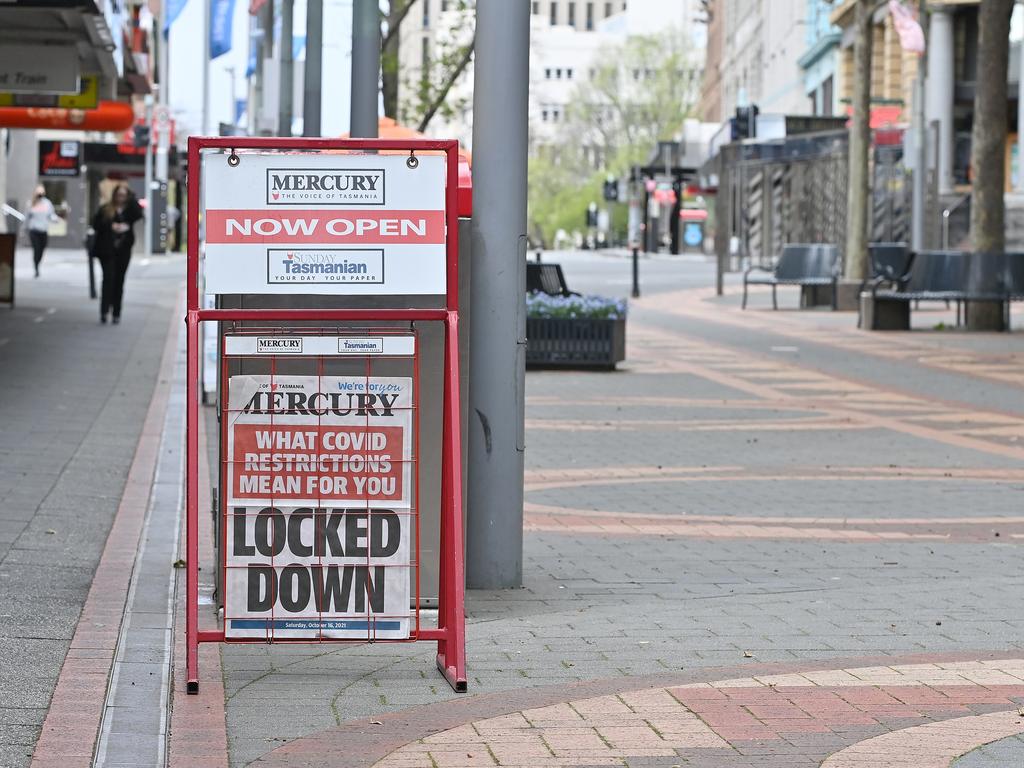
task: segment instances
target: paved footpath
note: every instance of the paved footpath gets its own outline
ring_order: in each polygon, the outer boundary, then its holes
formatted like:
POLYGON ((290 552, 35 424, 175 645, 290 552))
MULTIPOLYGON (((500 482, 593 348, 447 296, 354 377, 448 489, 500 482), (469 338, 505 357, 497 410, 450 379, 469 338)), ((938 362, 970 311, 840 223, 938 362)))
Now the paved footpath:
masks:
MULTIPOLYGON (((163 347, 181 279, 181 260, 134 258, 128 274, 123 322, 120 326, 99 325, 97 301, 88 299, 86 263, 83 251, 47 250, 39 280, 32 277, 31 253, 23 249, 17 253, 15 309, 0 306, 0 508, 0 738, 0 767, 17 768, 28 765, 49 708, 65 705, 75 714, 101 710, 125 595, 117 601, 116 591, 104 592, 106 574, 130 573, 139 533, 128 539, 120 560, 111 548, 105 567, 100 565, 115 516, 128 523, 150 494, 152 476, 134 463, 146 416, 157 385, 163 347), (107 669, 81 677, 75 689, 53 699, 60 669, 100 670, 105 662, 107 669), (96 598, 85 607, 91 588, 96 598)), ((61 722, 63 736, 82 741, 75 719, 61 722)), ((65 768, 75 763, 62 757, 65 768)))
MULTIPOLYGON (((645 294, 630 310, 628 360, 617 373, 535 372, 528 376, 525 585, 519 590, 468 593, 469 695, 457 695, 437 676, 428 645, 206 646, 200 697, 183 697, 180 663, 172 671, 168 764, 175 766, 352 766, 409 767, 623 765, 635 767, 930 766, 981 768, 1024 764, 1024 619, 1017 608, 1024 523, 1024 337, 930 331, 953 316, 943 308, 915 312, 914 334, 869 334, 857 331, 849 313, 770 311, 763 292, 742 313, 733 281, 724 297, 713 296, 711 268, 701 260, 644 259, 645 294)), ((628 289, 628 261, 613 256, 559 255, 572 288, 621 295, 628 289)), ((796 306, 796 293, 781 291, 782 305, 796 306)), ((213 573, 207 547, 204 579, 213 573)))

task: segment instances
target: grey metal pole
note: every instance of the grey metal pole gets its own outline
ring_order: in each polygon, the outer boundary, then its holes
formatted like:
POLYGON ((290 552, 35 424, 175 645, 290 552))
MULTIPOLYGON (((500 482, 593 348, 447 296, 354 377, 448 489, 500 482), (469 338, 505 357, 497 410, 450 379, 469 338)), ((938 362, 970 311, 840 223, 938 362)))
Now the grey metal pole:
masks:
POLYGON ((378 101, 381 53, 380 40, 380 16, 378 0, 353 0, 350 137, 375 138, 378 134, 378 101))
POLYGON ((149 130, 145 147, 144 170, 144 196, 146 207, 143 223, 143 256, 149 258, 152 254, 152 246, 154 219, 153 181, 154 173, 152 129, 153 125, 153 95, 148 93, 145 97, 145 124, 149 130))
POLYGON ((471 316, 467 544, 467 585, 477 588, 510 588, 522 585, 524 446, 526 210, 530 4, 524 1, 478 0, 476 6, 476 47, 474 71, 473 134, 473 186, 471 316))
POLYGON ((293 55, 293 10, 294 0, 281 0, 281 31, 280 54, 280 82, 278 120, 278 136, 291 136, 292 131, 294 70, 293 55))
POLYGON ((210 62, 211 0, 204 0, 203 47, 202 108, 202 135, 210 135, 210 86, 209 79, 210 62))
MULTIPOLYGON (((1024 194, 1024 39, 1020 44, 1018 80, 1018 98, 1017 165, 1017 176, 1015 188, 1018 193, 1024 194)), ((1024 9, 1024 0, 1019 0, 1020 3, 1024 9)))
MULTIPOLYGON (((912 182, 912 222, 911 247, 915 252, 925 249, 925 211, 927 166, 926 100, 927 45, 926 41, 925 52, 919 57, 917 77, 915 84, 915 98, 913 123, 915 152, 912 182)), ((927 29, 927 0, 919 0, 919 21, 923 31, 927 29)))
POLYGON ((321 89, 323 0, 308 0, 306 26, 306 54, 304 76, 303 119, 303 136, 320 136, 321 126, 321 89))

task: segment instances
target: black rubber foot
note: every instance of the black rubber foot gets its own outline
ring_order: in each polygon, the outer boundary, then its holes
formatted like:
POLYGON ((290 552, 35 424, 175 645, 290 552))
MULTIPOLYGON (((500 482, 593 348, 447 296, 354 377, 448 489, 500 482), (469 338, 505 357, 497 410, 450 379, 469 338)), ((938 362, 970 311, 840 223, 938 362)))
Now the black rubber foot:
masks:
POLYGON ((189 681, 187 684, 187 694, 192 695, 197 695, 199 692, 199 685, 198 681, 189 681))

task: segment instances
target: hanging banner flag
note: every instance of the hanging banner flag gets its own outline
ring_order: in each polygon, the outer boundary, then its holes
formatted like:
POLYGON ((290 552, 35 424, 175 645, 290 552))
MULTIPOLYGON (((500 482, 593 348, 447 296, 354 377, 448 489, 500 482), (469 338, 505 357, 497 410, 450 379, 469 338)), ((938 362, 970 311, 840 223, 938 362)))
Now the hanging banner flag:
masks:
POLYGON ((231 50, 232 44, 232 26, 235 0, 212 0, 210 22, 210 60, 215 59, 231 50))
POLYGON ((165 39, 168 37, 171 26, 181 13, 186 5, 187 0, 165 0, 167 4, 165 24, 163 31, 165 39))
MULTIPOLYGON (((409 377, 243 376, 230 377, 227 435, 227 505, 229 512, 226 565, 225 629, 227 638, 358 639, 400 639, 409 637, 409 620, 413 490, 411 486, 413 381, 409 377)), ((247 354, 351 354, 403 345, 402 338, 270 337, 232 338, 247 354)))
POLYGON ((899 37, 902 49, 908 52, 923 54, 925 50, 925 40, 922 28, 912 12, 898 0, 889 0, 889 9, 893 19, 895 29, 899 37))

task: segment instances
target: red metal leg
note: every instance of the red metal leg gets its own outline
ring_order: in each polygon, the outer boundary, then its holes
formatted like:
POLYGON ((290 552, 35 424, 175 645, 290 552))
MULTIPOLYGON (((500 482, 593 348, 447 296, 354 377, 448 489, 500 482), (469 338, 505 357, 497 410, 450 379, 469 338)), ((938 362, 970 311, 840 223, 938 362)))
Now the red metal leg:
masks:
POLYGON ((199 689, 198 672, 198 481, 199 467, 198 423, 199 347, 199 323, 197 313, 190 310, 187 315, 186 450, 186 658, 187 688, 188 694, 197 694, 199 689))
POLYGON ((459 377, 457 312, 449 311, 446 318, 445 368, 447 380, 444 387, 443 420, 444 425, 443 442, 444 469, 443 479, 442 542, 441 553, 444 575, 440 593, 439 618, 442 614, 446 639, 438 643, 437 665, 455 691, 462 692, 467 691, 465 643, 464 586, 464 550, 462 516, 461 433, 459 426, 459 377))

